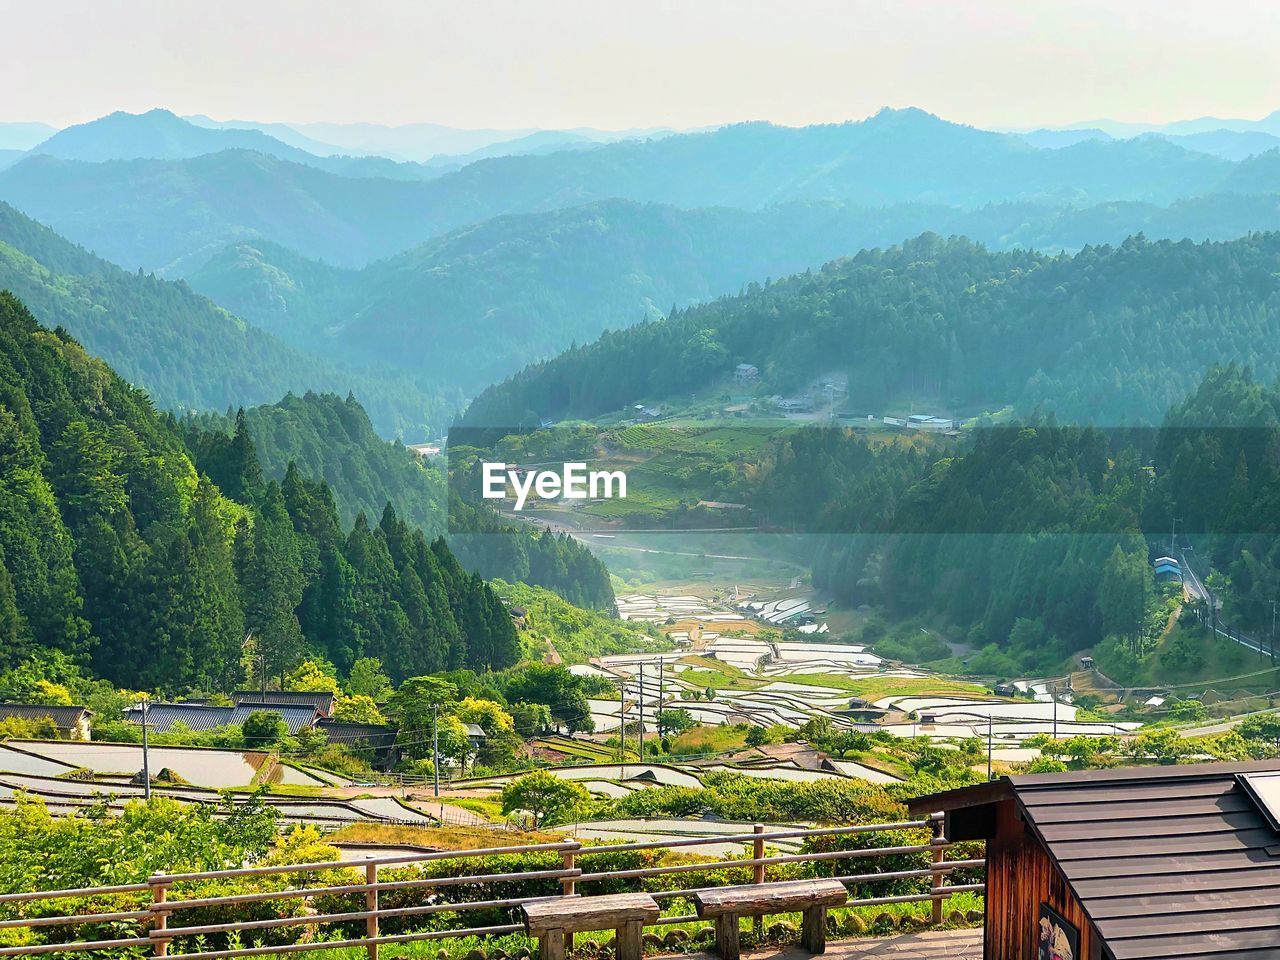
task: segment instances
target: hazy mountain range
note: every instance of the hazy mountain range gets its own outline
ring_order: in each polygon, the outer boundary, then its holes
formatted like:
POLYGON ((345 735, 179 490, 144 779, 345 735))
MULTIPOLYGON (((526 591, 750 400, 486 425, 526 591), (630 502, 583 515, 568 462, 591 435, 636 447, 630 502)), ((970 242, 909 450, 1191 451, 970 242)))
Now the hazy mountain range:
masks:
POLYGON ((1142 232, 1152 238, 1226 239, 1280 226, 1280 154, 1268 129, 1182 130, 1119 139, 1105 127, 1011 133, 980 130, 911 109, 886 110, 862 122, 794 128, 750 122, 693 134, 658 131, 451 131, 447 128, 225 123, 157 111, 113 115, 47 135, 0 173, 0 200, 8 201, 7 264, 0 281, 46 298, 45 310, 169 407, 224 406, 229 399, 274 400, 287 389, 355 390, 381 432, 416 437, 441 425, 462 396, 602 334, 874 247, 885 247, 926 231, 970 237, 996 249, 1075 250, 1142 232), (187 326, 209 339, 208 364, 181 352, 187 326), (435 149, 464 149, 471 155, 423 161, 435 149), (40 232, 16 210, 57 230, 40 232), (138 276, 138 269, 185 283, 138 276))
MULTIPOLYGON (((1214 191, 1235 169, 1231 162, 1155 139, 1086 141, 1057 149, 1036 149, 1017 137, 953 124, 918 110, 886 111, 859 123, 799 128, 747 123, 707 132, 558 152, 481 160, 425 181, 334 173, 280 154, 298 149, 283 144, 271 154, 239 147, 177 159, 101 159, 111 154, 116 118, 102 120, 95 147, 89 128, 61 133, 0 174, 0 197, 115 263, 181 275, 228 243, 256 236, 342 266, 358 267, 463 226, 506 214, 544 211, 611 198, 695 208, 715 206, 755 209, 792 201, 832 201, 871 207, 914 201, 969 209, 993 202, 1027 201, 1067 205, 1136 200, 1161 204, 1214 191)), ((190 151, 190 141, 218 134, 239 145, 245 131, 207 131, 187 124, 185 147, 162 135, 157 145, 190 151)), ((184 122, 169 115, 145 115, 166 130, 184 122)))

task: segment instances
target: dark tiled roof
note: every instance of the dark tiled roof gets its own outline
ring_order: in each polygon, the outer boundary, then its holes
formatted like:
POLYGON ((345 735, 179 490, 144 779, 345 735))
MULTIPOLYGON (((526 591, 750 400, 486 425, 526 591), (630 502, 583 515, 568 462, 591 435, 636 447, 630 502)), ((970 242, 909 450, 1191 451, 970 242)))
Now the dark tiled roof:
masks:
POLYGON ((284 721, 290 734, 296 734, 300 729, 315 725, 319 715, 318 710, 313 706, 274 702, 255 702, 243 701, 234 706, 232 723, 241 724, 252 712, 267 711, 277 713, 284 721))
MULTIPOLYGON (((285 722, 290 734, 295 734, 304 727, 313 725, 318 715, 314 707, 290 704, 245 702, 234 706, 215 706, 193 703, 159 703, 150 705, 148 711, 148 727, 160 732, 167 732, 177 723, 181 722, 194 731, 206 731, 233 724, 241 724, 251 713, 261 710, 277 713, 285 722)), ((130 708, 126 713, 126 719, 135 723, 141 723, 142 716, 140 708, 130 708)))
POLYGON ((49 718, 60 729, 71 729, 86 715, 93 715, 85 706, 60 706, 14 703, 0 703, 0 719, 14 718, 35 720, 49 718))
MULTIPOLYGON (((207 731, 230 724, 234 708, 227 706, 212 706, 200 703, 154 703, 149 705, 147 716, 148 728, 160 732, 166 732, 179 722, 196 731, 207 731)), ((140 707, 132 707, 125 711, 126 720, 140 724, 142 720, 142 711, 140 707)))
POLYGON ((297 691, 281 691, 269 690, 264 693, 259 691, 237 691, 232 694, 232 701, 237 704, 244 702, 266 702, 299 706, 312 706, 323 716, 331 716, 336 695, 331 692, 297 691))
POLYGON ((909 801, 913 813, 953 809, 1015 798, 1027 825, 1055 861, 1116 960, 1175 957, 1184 960, 1222 960, 1280 958, 1280 840, 1262 812, 1236 780, 1240 774, 1280 771, 1280 760, 1241 763, 1219 763, 1104 770, 1006 778, 997 782, 909 801))
POLYGON ((323 717, 316 726, 325 732, 330 743, 360 746, 369 746, 378 749, 389 748, 395 744, 396 734, 395 728, 389 726, 338 721, 323 717))

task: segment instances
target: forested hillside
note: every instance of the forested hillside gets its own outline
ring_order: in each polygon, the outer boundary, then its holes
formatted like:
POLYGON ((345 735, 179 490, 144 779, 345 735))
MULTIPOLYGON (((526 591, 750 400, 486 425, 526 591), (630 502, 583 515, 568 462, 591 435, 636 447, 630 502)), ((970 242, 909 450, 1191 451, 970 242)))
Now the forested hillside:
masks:
POLYGON ((330 489, 289 469, 282 483, 264 479, 247 427, 202 448, 195 463, 174 423, 64 332, 44 329, 15 297, 0 293, 0 632, 0 665, 11 666, 38 650, 56 650, 87 662, 99 675, 120 684, 181 690, 212 684, 223 688, 239 674, 246 633, 271 673, 280 674, 312 650, 347 668, 359 656, 378 656, 398 677, 464 666, 479 669, 507 666, 519 656, 518 642, 507 611, 479 577, 465 572, 441 539, 430 542, 387 509, 375 526, 360 515, 349 532, 340 525, 330 489))
MULTIPOLYGON (((308 392, 301 397, 290 393, 279 402, 241 409, 266 476, 280 480, 292 462, 306 478, 324 481, 331 489, 342 525, 349 526, 360 512, 370 517, 378 515, 389 501, 404 520, 434 538, 445 531, 446 494, 444 473, 398 442, 385 440, 376 433, 365 410, 354 397, 308 392)), ((234 432, 237 415, 229 411, 226 415, 210 414, 189 417, 182 425, 190 448, 199 451, 205 444, 219 442, 210 435, 229 435, 234 432)))
POLYGON ((885 604, 895 615, 926 614, 959 626, 975 648, 994 643, 1021 666, 1052 667, 1073 652, 1113 636, 1132 642, 1142 634, 1152 589, 1148 552, 1140 524, 1148 480, 1140 457, 1126 445, 1113 450, 1106 435, 1094 428, 1039 427, 983 430, 962 456, 938 461, 903 498, 891 522, 889 540, 879 561, 878 584, 885 604))
POLYGON ((379 427, 387 435, 425 436, 447 419, 450 408, 411 373, 356 369, 337 360, 322 359, 285 345, 274 336, 241 320, 182 283, 163 280, 149 274, 127 272, 71 243, 7 205, 0 202, 0 288, 12 291, 48 324, 63 326, 92 352, 103 357, 126 380, 147 392, 160 407, 176 410, 202 410, 273 401, 291 390, 357 391, 379 427))
POLYGON ((1195 393, 1171 410, 1160 433, 1154 456, 1157 481, 1147 525, 1152 528, 1171 527, 1176 515, 1179 528, 1195 547, 1197 563, 1209 563, 1226 577, 1213 585, 1230 621, 1260 636, 1271 636, 1273 603, 1280 595, 1280 458, 1280 383, 1260 384, 1250 371, 1235 366, 1212 371, 1195 393))
MULTIPOLYGON (((1135 646, 1144 636, 1154 593, 1142 520, 1151 486, 1141 442, 1152 435, 1122 433, 1042 424, 976 430, 961 439, 922 436, 889 443, 849 428, 796 430, 775 442, 748 485, 747 498, 767 526, 802 531, 801 545, 817 586, 848 604, 873 604, 893 622, 912 620, 945 626, 944 633, 986 654, 979 673, 1055 670, 1068 655, 1112 637, 1135 646)), ((950 654, 943 651, 912 659, 933 659, 950 654)))
POLYGON ((454 502, 451 516, 446 516, 447 491, 443 467, 426 461, 396 441, 384 441, 374 431, 362 407, 353 397, 308 393, 303 396, 289 395, 279 402, 224 415, 210 414, 188 417, 182 429, 199 465, 219 462, 227 440, 241 430, 254 448, 266 478, 282 481, 292 468, 305 479, 323 481, 330 491, 343 528, 360 516, 377 517, 388 503, 403 520, 432 539, 450 530, 447 542, 467 570, 478 570, 485 578, 527 583, 551 589, 572 603, 614 615, 615 607, 608 569, 588 549, 572 538, 499 522, 490 509, 454 502))
POLYGON ((606 201, 552 212, 498 218, 454 232, 355 273, 308 260, 272 244, 247 241, 227 248, 189 275, 193 287, 287 341, 332 356, 357 356, 381 363, 427 370, 449 384, 474 391, 577 342, 594 339, 603 331, 663 315, 672 307, 734 291, 754 278, 794 272, 846 252, 914 233, 944 213, 927 207, 875 212, 823 203, 785 205, 754 213, 724 208, 692 211, 623 201, 606 201))
POLYGON ((1280 373, 1280 358, 1270 346, 1280 334, 1280 235, 1272 232, 1223 243, 1151 242, 1136 236, 1115 247, 1088 247, 1072 257, 1020 252, 993 253, 969 241, 926 235, 888 250, 868 250, 823 268, 678 313, 669 319, 605 334, 597 341, 530 368, 479 396, 465 416, 469 424, 517 425, 545 417, 596 416, 637 402, 682 396, 728 380, 736 363, 759 366, 764 392, 802 389, 822 373, 848 372, 850 407, 877 412, 896 396, 952 408, 1054 412, 1065 420, 1120 424, 1157 423, 1170 405, 1182 399, 1213 364, 1237 360, 1270 379, 1280 373))
MULTIPOLYGON (((1194 566, 1221 603, 1221 621, 1264 641, 1271 630, 1272 602, 1280 588, 1280 385, 1263 386, 1247 369, 1232 365, 1211 369, 1191 394, 1172 408, 1159 428, 1108 430, 1040 423, 970 429, 958 437, 900 434, 892 438, 848 428, 792 430, 777 437, 745 473, 742 494, 765 527, 797 532, 816 585, 846 603, 875 605, 892 623, 912 620, 937 625, 977 653, 970 669, 992 674, 1056 670, 1070 654, 1105 643, 1107 665, 1126 677, 1163 634, 1170 613, 1153 581, 1151 559, 1169 551, 1194 566)), ((925 636, 918 643, 935 658, 948 655, 925 636)))
POLYGON ((534 534, 527 526, 510 524, 501 520, 488 507, 469 504, 453 495, 450 502, 450 543, 467 566, 479 569, 488 577, 512 582, 517 581, 549 589, 576 606, 616 614, 615 598, 608 569, 587 547, 566 534, 556 534, 549 530, 534 534))
POLYGON ((994 204, 973 211, 923 203, 871 209, 830 202, 792 202, 756 211, 716 208, 692 210, 615 200, 548 212, 502 217, 460 230, 358 271, 330 266, 261 239, 231 244, 186 275, 191 285, 223 306, 294 345, 329 357, 359 357, 412 370, 427 370, 442 383, 471 392, 604 332, 742 289, 746 283, 792 274, 867 247, 888 245, 926 230, 966 236, 996 249, 1076 250, 1090 243, 1119 242, 1140 231, 1150 238, 1234 239, 1258 229, 1280 229, 1280 197, 1221 193, 1160 206, 1133 201, 1072 208, 1032 203, 994 204))

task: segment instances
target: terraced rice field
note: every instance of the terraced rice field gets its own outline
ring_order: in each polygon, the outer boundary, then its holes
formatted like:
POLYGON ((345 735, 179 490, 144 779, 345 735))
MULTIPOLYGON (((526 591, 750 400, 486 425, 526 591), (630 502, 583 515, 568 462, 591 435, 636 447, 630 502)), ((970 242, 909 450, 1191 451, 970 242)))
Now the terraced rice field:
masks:
MULTIPOLYGON (((167 767, 192 785, 216 788, 242 787, 251 784, 257 772, 257 765, 248 754, 241 752, 193 748, 153 747, 149 752, 152 772, 167 767)), ((118 744, 100 744, 71 741, 13 741, 12 745, 37 755, 75 767, 85 767, 99 774, 118 773, 132 775, 143 769, 142 746, 118 744)))

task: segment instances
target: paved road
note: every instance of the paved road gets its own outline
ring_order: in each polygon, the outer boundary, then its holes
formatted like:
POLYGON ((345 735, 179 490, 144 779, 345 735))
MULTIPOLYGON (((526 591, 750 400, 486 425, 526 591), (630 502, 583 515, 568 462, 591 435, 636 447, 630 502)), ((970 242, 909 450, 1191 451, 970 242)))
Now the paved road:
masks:
POLYGON ((1280 711, 1273 709, 1252 712, 1238 715, 1217 723, 1199 726, 1178 728, 1179 735, 1185 737, 1196 737, 1221 734, 1228 732, 1233 729, 1243 721, 1249 717, 1268 714, 1274 714, 1280 711))
MULTIPOLYGON (((1190 596, 1208 603, 1210 598, 1209 592, 1187 559, 1184 551, 1179 551, 1179 558, 1184 575, 1184 588, 1190 596)), ((1239 633, 1222 630, 1215 622, 1213 629, 1219 635, 1235 642, 1258 654, 1265 656, 1270 653, 1270 649, 1260 641, 1239 633)))

